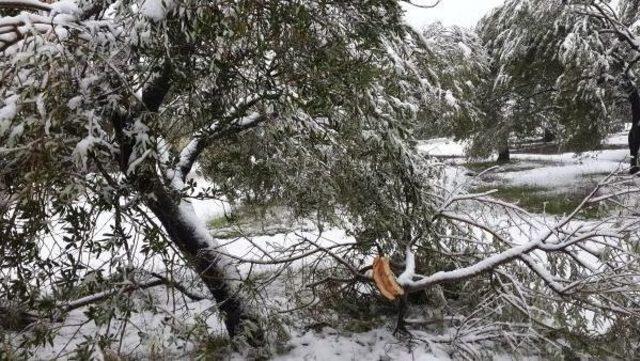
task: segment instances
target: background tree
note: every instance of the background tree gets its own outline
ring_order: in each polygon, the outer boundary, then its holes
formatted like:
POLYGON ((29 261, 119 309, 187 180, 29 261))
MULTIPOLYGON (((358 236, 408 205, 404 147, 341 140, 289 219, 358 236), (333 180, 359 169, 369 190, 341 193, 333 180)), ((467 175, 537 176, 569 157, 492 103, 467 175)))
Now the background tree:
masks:
MULTIPOLYGON (((633 104, 634 75, 632 70, 635 66, 633 45, 626 38, 632 34, 627 27, 634 22, 635 6, 632 2, 620 2, 618 12, 604 1, 564 2, 509 1, 481 21, 479 30, 492 57, 497 76, 493 88, 514 111, 514 117, 507 117, 518 125, 514 129, 520 138, 550 130, 557 134, 560 144, 575 150, 593 149, 598 147, 616 120, 616 109, 622 99, 633 104)), ((505 124, 504 129, 512 126, 505 124)))
MULTIPOLYGON (((429 85, 430 94, 430 102, 421 109, 420 122, 417 126, 417 136, 424 139, 436 136, 452 137, 456 139, 467 139, 473 136, 483 120, 488 117, 487 113, 491 108, 485 105, 489 100, 488 95, 489 57, 476 32, 468 29, 456 26, 446 27, 439 23, 434 23, 424 28, 421 33, 427 49, 424 58, 415 62, 420 69, 426 69, 425 78, 429 85)), ((470 152, 477 156, 481 156, 487 153, 477 154, 478 148, 470 152)))

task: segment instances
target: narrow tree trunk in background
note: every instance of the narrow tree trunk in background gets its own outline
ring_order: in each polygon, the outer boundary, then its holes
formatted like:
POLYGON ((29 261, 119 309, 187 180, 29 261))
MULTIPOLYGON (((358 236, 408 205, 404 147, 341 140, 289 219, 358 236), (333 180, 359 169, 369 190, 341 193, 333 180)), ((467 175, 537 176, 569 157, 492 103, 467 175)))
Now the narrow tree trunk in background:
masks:
POLYGON ((510 151, 508 146, 505 147, 499 150, 497 162, 500 163, 508 163, 510 160, 510 151))
POLYGON ((631 158, 630 174, 636 174, 640 169, 638 166, 638 152, 640 148, 640 95, 635 87, 629 95, 629 100, 631 105, 632 115, 632 124, 631 129, 628 135, 628 142, 631 158))
POLYGON ((196 216, 191 205, 183 200, 181 204, 164 190, 154 190, 155 199, 146 203, 161 222, 170 239, 182 253, 188 261, 193 269, 198 273, 213 296, 221 313, 230 338, 235 342, 240 345, 244 342, 253 347, 261 347, 265 345, 265 336, 259 316, 250 309, 243 295, 234 284, 240 276, 230 258, 211 249, 216 245, 203 222, 196 216))
POLYGON ((498 156, 497 163, 508 163, 510 160, 509 137, 509 132, 505 132, 502 134, 497 134, 496 136, 498 144, 498 156))

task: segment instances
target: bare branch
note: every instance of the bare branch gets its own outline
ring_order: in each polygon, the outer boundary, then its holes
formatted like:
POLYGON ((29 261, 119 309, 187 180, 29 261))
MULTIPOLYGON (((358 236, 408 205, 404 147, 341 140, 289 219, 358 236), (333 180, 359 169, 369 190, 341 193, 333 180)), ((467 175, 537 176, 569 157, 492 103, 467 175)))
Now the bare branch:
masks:
POLYGON ((53 8, 51 4, 46 3, 36 0, 0 0, 0 9, 4 8, 11 9, 31 10, 36 11, 51 11, 53 8))
POLYGON ((404 2, 418 8, 429 9, 434 8, 439 4, 441 0, 437 0, 433 3, 428 5, 420 4, 415 3, 414 0, 401 0, 404 2))

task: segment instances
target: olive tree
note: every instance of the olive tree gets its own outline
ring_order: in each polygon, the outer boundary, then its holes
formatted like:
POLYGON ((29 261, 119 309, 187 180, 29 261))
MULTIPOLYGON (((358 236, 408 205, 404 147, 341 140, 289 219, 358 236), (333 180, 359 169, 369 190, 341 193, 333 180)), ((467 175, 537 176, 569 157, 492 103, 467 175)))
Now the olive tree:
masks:
MULTIPOLYGON (((411 149, 404 141, 410 133, 408 123, 420 101, 419 76, 403 68, 398 53, 412 36, 402 22, 402 11, 397 1, 349 2, 321 1, 292 2, 272 1, 68 1, 53 2, 1 0, 0 29, 0 144, 2 266, 6 275, 2 297, 29 299, 31 304, 53 299, 65 300, 78 281, 87 275, 86 253, 98 258, 103 252, 112 252, 108 263, 120 262, 117 267, 121 275, 140 265, 131 254, 159 255, 168 264, 176 253, 197 273, 217 303, 230 336, 253 346, 263 345, 265 338, 261 317, 251 307, 235 264, 195 214, 190 198, 221 195, 216 186, 200 191, 190 174, 204 153, 223 154, 236 146, 247 146, 255 134, 263 132, 270 136, 261 138, 274 152, 275 161, 290 169, 298 166, 277 153, 279 147, 311 157, 336 157, 335 167, 353 167, 352 154, 361 154, 361 174, 384 180, 385 173, 411 181, 411 149), (52 247, 41 240, 61 231, 65 234, 57 245, 59 250, 55 257, 43 251, 52 247), (107 231, 95 228, 99 218, 106 213, 116 220, 107 231), (366 146, 386 150, 386 159, 373 159, 366 146), (131 250, 138 241, 144 244, 135 251, 131 250)), ((342 192, 361 191, 367 179, 343 178, 342 192)), ((362 218, 368 217, 369 208, 359 205, 362 218)), ((226 180, 240 179, 243 169, 226 180)), ((241 191, 242 182, 229 185, 241 191)), ((278 170, 276 178, 288 173, 278 170)))
MULTIPOLYGON (((605 1, 507 1, 479 23, 479 31, 490 54, 495 72, 494 90, 514 114, 501 127, 523 138, 541 132, 554 133, 562 144, 576 150, 592 149, 599 146, 614 124, 618 115, 617 110, 622 102, 631 104, 631 110, 637 109, 635 87, 635 60, 634 30, 630 27, 637 17, 637 3, 625 1, 620 2, 617 9, 605 1)), ((630 134, 630 144, 635 144, 636 132, 636 126, 630 134)), ((634 160, 637 152, 630 148, 634 160)))

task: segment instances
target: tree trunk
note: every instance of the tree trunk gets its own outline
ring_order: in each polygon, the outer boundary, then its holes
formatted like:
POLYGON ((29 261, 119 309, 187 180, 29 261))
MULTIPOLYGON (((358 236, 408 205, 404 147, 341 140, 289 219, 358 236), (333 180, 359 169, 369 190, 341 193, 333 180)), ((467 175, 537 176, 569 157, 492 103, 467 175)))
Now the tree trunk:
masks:
POLYGON ((258 348, 265 345, 265 336, 260 317, 249 308, 242 292, 238 292, 240 274, 230 259, 222 254, 215 251, 219 245, 208 232, 205 225, 196 215, 191 204, 183 200, 178 200, 163 189, 156 189, 153 193, 156 199, 150 200, 146 203, 162 224, 170 239, 178 248, 188 261, 193 269, 198 273, 216 301, 229 335, 235 344, 240 346, 245 343, 250 346, 258 348))
POLYGON ((510 160, 510 150, 509 148, 508 143, 502 146, 498 151, 498 156, 497 163, 508 163, 510 160))
POLYGON ((550 129, 546 128, 544 128, 543 141, 544 143, 548 143, 554 141, 555 139, 555 135, 550 129))
POLYGON ((499 150, 497 162, 500 163, 508 163, 510 160, 510 151, 508 147, 506 147, 499 150))
POLYGON ((629 97, 632 113, 632 124, 631 129, 628 135, 628 142, 631 158, 630 171, 631 175, 637 173, 640 169, 638 166, 638 152, 640 148, 640 95, 635 87, 630 93, 629 97))
MULTIPOLYGON (((191 204, 186 202, 156 178, 156 164, 150 164, 145 172, 140 172, 141 176, 130 178, 131 184, 142 194, 153 194, 145 202, 161 223, 172 243, 179 249, 190 265, 199 275, 213 296, 223 319, 229 335, 235 345, 241 346, 245 343, 253 347, 260 348, 266 344, 264 330, 259 316, 252 312, 237 284, 240 279, 240 275, 230 258, 216 251, 219 245, 208 232, 206 226, 196 215, 191 204)), ((172 72, 170 62, 165 62, 158 70, 160 75, 151 81, 143 92, 142 100, 146 111, 157 112, 170 88, 172 72)), ((133 123, 137 112, 123 114, 115 113, 112 120, 120 148, 120 152, 118 160, 123 174, 128 174, 129 159, 134 142, 125 132, 133 123)))
POLYGON ((498 153, 497 163, 501 164, 510 162, 510 158, 509 139, 511 131, 509 125, 503 125, 503 128, 498 131, 494 133, 495 145, 497 147, 498 153))

